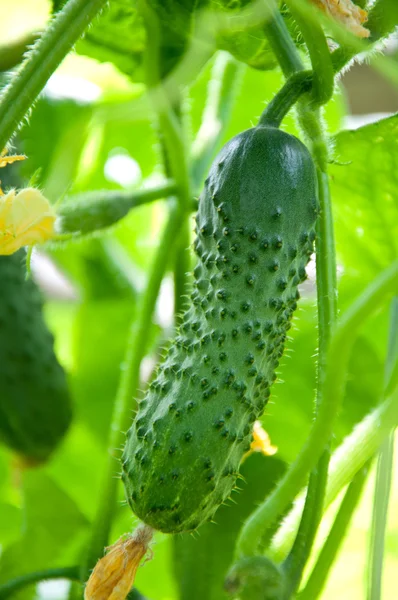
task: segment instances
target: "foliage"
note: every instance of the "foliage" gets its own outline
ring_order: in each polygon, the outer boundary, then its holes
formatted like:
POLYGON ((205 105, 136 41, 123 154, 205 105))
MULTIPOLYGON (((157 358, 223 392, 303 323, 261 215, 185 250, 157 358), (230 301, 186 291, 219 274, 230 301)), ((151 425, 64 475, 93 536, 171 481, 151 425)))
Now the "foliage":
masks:
MULTIPOLYGON (((2 189, 38 187, 55 209, 57 235, 32 255, 33 276, 42 283, 47 258, 67 282, 67 293, 51 278, 43 285, 45 321, 55 337, 55 352, 67 375, 74 406, 72 425, 47 463, 28 469, 5 443, 0 448, 0 598, 45 598, 40 572, 80 580, 70 588, 58 586, 57 597, 82 598, 82 585, 105 547, 133 529, 138 522, 127 505, 119 480, 121 451, 128 426, 174 328, 173 295, 176 313, 185 305, 191 279, 188 251, 197 199, 215 153, 235 135, 255 125, 265 107, 264 119, 277 106, 283 119, 281 129, 300 138, 310 148, 317 170, 322 211, 318 221, 316 256, 300 289, 302 297, 262 422, 278 452, 275 458, 255 454, 243 461, 238 493, 196 532, 172 536, 156 533, 152 558, 137 571, 136 588, 129 596, 169 600, 223 600, 241 590, 244 598, 255 600, 264 582, 283 572, 283 597, 278 585, 268 591, 280 600, 291 598, 363 597, 361 571, 352 566, 352 579, 342 591, 338 584, 350 558, 342 541, 355 542, 354 510, 362 521, 370 518, 369 502, 360 500, 373 456, 364 457, 355 446, 355 432, 367 431, 368 419, 376 418, 384 438, 377 479, 383 482, 383 498, 376 492, 367 571, 372 598, 392 597, 390 577, 383 576, 387 596, 382 596, 380 549, 384 547, 386 568, 396 565, 395 520, 384 534, 392 472, 392 434, 397 424, 397 306, 389 314, 389 301, 398 289, 398 115, 394 115, 351 131, 342 129, 347 110, 343 91, 336 82, 339 70, 361 51, 377 69, 394 80, 395 63, 374 45, 395 32, 398 22, 395 0, 375 0, 369 12, 370 39, 361 41, 306 0, 272 4, 253 0, 67 0, 52 0, 54 20, 21 63, 21 42, 10 45, 0 90, 0 150, 7 143, 29 159, 2 169, 2 189), (349 470, 351 481, 338 510, 326 510, 329 497, 343 491, 333 468, 338 461, 341 478, 349 470), (304 514, 292 505, 300 489, 307 493, 304 514), (314 462, 299 463, 303 447, 314 462), (324 529, 331 526, 331 541, 323 545, 324 529), (326 436, 316 438, 316 428, 323 425, 326 436), (329 456, 332 464, 326 485, 329 456), (43 87, 57 68, 50 85, 43 87)), ((0 346, 9 347, 0 320, 0 346)))

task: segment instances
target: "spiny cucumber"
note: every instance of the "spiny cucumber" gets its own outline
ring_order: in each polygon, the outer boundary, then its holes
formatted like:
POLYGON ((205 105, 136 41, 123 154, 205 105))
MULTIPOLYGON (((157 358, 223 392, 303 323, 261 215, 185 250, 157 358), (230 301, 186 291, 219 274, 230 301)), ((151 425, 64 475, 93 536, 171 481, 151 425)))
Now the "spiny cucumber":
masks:
POLYGON ((24 251, 20 251, 12 255, 0 257, 0 440, 30 462, 41 462, 47 459, 62 438, 71 421, 71 407, 65 374, 54 353, 53 346, 53 338, 44 321, 42 313, 42 304, 38 288, 31 279, 25 280, 24 251))
POLYGON ((211 519, 220 504, 228 498, 235 484, 241 459, 250 446, 253 423, 263 414, 283 351, 287 331, 299 297, 297 287, 306 277, 305 267, 313 250, 314 228, 318 210, 316 172, 309 152, 298 139, 273 127, 257 126, 238 135, 225 145, 213 163, 199 202, 194 248, 198 258, 194 273, 194 287, 177 336, 171 343, 128 433, 122 461, 124 482, 129 504, 137 516, 155 529, 173 533, 196 529, 203 521, 211 519))

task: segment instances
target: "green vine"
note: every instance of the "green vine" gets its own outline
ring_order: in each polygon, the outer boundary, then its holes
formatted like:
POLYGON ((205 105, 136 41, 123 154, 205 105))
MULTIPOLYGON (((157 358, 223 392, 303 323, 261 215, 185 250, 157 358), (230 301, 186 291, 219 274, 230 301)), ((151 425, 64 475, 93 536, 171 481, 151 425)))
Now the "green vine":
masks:
POLYGON ((340 548, 350 524, 354 512, 359 502, 369 471, 369 464, 366 464, 354 477, 348 487, 338 511, 331 529, 323 546, 316 563, 304 589, 298 595, 298 600, 316 600, 320 595, 325 584, 331 568, 340 548))
POLYGON ((259 125, 268 126, 279 127, 283 119, 289 111, 296 103, 303 94, 311 90, 313 82, 313 75, 312 71, 304 71, 304 70, 293 74, 289 77, 284 85, 269 103, 259 119, 259 125))
POLYGON ((43 34, 33 47, 20 67, 2 93, 0 100, 0 149, 5 147, 50 77, 93 19, 107 5, 107 0, 69 0, 62 9, 54 18, 43 34))

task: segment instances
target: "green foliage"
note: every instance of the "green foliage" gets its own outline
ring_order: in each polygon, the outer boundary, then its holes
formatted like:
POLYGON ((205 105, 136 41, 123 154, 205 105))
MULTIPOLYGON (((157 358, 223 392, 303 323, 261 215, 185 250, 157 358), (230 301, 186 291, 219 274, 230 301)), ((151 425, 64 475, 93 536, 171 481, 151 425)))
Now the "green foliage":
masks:
POLYGON ((398 118, 394 116, 373 124, 367 125, 357 130, 340 132, 335 138, 335 154, 338 164, 330 165, 332 194, 335 199, 337 251, 346 270, 355 275, 355 272, 368 279, 398 257, 398 234, 397 155, 398 142, 397 138, 398 118))

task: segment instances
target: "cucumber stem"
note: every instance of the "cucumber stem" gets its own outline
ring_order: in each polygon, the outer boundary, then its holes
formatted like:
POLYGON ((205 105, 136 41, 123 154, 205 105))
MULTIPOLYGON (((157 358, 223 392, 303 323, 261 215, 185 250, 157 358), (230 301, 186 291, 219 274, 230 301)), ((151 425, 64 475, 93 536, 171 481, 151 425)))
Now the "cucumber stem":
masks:
POLYGON ((107 5, 107 0, 69 0, 52 20, 42 35, 34 45, 24 61, 2 93, 0 99, 0 149, 4 148, 25 116, 50 77, 93 19, 107 5))
POLYGON ((313 72, 303 70, 291 75, 281 89, 268 104, 261 116, 258 125, 263 126, 279 127, 283 119, 301 96, 302 94, 311 90, 313 72))
POLYGON ((309 472, 314 468, 324 449, 326 440, 330 439, 335 419, 339 409, 344 389, 344 382, 347 363, 355 336, 362 323, 385 299, 390 294, 395 292, 398 272, 398 261, 396 261, 370 284, 345 313, 335 329, 328 351, 327 366, 322 387, 323 400, 319 407, 318 414, 307 440, 298 456, 274 490, 266 499, 249 517, 244 523, 237 540, 236 553, 238 558, 257 554, 263 539, 269 528, 283 512, 302 487, 309 472))
POLYGON ((74 581, 80 581, 79 572, 79 566, 73 566, 71 567, 62 567, 38 571, 19 576, 11 580, 4 584, 0 585, 0 600, 4 600, 14 595, 18 591, 29 585, 33 585, 45 580, 61 579, 68 579, 74 581))

